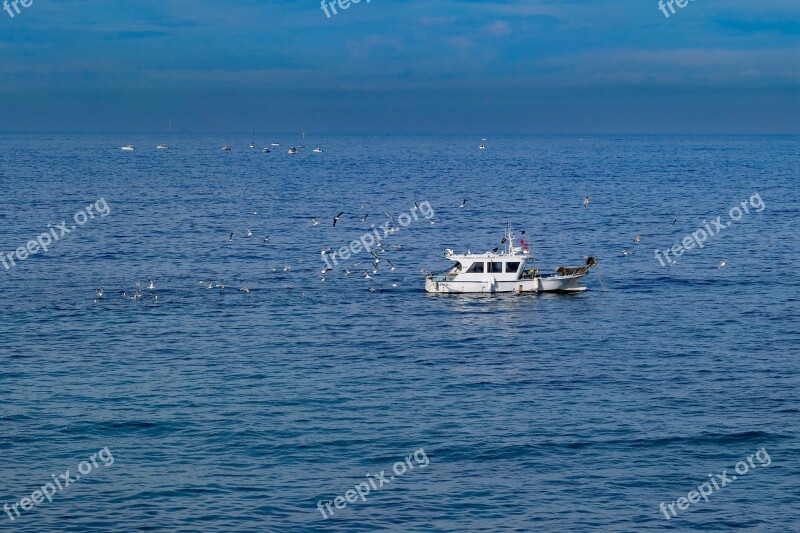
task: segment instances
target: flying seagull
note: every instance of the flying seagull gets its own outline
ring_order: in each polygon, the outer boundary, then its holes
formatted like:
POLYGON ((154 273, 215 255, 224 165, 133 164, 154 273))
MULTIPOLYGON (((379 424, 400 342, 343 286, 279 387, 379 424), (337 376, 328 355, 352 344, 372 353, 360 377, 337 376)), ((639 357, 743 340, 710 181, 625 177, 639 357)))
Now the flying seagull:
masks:
POLYGON ((333 226, 335 227, 337 223, 340 218, 344 213, 345 212, 339 212, 333 219, 333 226))
POLYGON ((315 226, 319 225, 319 221, 317 217, 312 217, 311 220, 313 226, 315 226))
POLYGON ((467 203, 467 198, 464 198, 461 205, 458 207, 462 208, 465 208, 467 203))
POLYGON ((583 203, 584 207, 588 207, 589 203, 589 197, 587 196, 585 196, 583 200, 583 203))
POLYGON ((726 260, 723 260, 718 264, 717 269, 718 270, 724 267, 726 264, 727 263, 726 260))

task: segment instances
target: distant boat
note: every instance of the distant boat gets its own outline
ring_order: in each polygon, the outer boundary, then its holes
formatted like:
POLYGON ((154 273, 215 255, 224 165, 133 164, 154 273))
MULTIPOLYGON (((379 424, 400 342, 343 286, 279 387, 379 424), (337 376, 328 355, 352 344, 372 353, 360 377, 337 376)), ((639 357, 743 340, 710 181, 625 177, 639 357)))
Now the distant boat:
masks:
POLYGON ((297 148, 293 147, 289 149, 287 153, 292 155, 297 154, 297 148))
POLYGON ((486 148, 485 144, 480 144, 479 149, 481 150, 485 150, 486 148))
POLYGON ((270 153, 270 149, 266 147, 265 146, 262 150, 263 153, 270 153))
POLYGON ((316 148, 314 148, 313 151, 315 153, 323 153, 323 149, 322 149, 318 147, 316 148))
POLYGON ((161 150, 167 149, 169 147, 165 144, 158 144, 156 147, 156 149, 161 150))
POLYGON ((129 144, 124 146, 123 147, 122 145, 121 150, 126 151, 135 151, 135 147, 133 145, 129 144))
POLYGON ((252 136, 252 140, 249 146, 250 149, 252 149, 256 148, 256 145, 254 141, 254 131, 253 129, 252 136))
POLYGON ((231 147, 227 145, 225 145, 220 149, 225 152, 231 151, 231 147))
POLYGON ((276 141, 272 143, 271 146, 276 147, 280 146, 280 143, 276 141))

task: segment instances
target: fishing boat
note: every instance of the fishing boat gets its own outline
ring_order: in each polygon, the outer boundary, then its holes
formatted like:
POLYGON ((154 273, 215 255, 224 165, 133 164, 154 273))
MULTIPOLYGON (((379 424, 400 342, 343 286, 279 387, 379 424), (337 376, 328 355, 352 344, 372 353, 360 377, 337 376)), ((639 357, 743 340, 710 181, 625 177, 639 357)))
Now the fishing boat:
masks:
POLYGON ((266 147, 265 146, 262 150, 263 153, 270 153, 270 149, 266 147))
POLYGON ((169 147, 165 144, 158 144, 156 147, 157 150, 163 150, 168 148, 169 147))
POLYGON ((126 151, 135 151, 135 147, 132 145, 128 144, 128 145, 123 146, 122 145, 121 150, 126 151))
POLYGON ((313 153, 323 153, 323 149, 318 147, 313 149, 313 153))
POLYGON ((226 152, 231 151, 231 147, 227 145, 224 145, 221 149, 221 151, 226 152))
POLYGON ((587 257, 584 265, 577 267, 559 267, 553 272, 542 272, 536 266, 529 245, 522 240, 516 245, 513 231, 509 225, 502 243, 507 247, 498 253, 496 248, 492 251, 481 254, 474 254, 468 251, 464 254, 456 254, 451 248, 445 251, 444 257, 454 263, 448 270, 440 273, 426 275, 425 284, 425 292, 438 294, 489 293, 560 292, 572 293, 584 291, 588 288, 579 284, 581 280, 598 261, 592 256, 587 257))
POLYGON ((293 147, 287 151, 287 153, 292 155, 297 154, 297 148, 293 147))

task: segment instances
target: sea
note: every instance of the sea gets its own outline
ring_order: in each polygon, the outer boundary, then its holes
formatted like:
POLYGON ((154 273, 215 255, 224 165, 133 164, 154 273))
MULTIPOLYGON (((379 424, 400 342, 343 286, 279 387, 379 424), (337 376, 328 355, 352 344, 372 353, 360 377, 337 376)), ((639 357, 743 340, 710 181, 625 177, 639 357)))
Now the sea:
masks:
POLYGON ((255 150, 246 134, 3 134, 0 138, 0 492, 1 531, 335 532, 800 531, 800 347, 798 256, 800 136, 750 136, 451 136, 257 134, 255 150), (484 252, 500 246, 507 223, 526 244, 543 272, 598 258, 580 294, 435 295, 424 292, 424 274, 449 268, 444 250, 484 252), (337 255, 328 272, 322 250, 340 250, 377 234, 382 243, 377 270, 369 250, 337 255))

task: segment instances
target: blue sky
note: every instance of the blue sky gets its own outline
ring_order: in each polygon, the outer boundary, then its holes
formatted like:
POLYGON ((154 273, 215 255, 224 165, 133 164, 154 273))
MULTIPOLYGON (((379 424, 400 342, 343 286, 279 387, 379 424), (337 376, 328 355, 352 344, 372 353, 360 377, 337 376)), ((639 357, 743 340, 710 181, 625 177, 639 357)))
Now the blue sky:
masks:
POLYGON ((163 131, 170 120, 183 131, 247 131, 251 128, 276 131, 452 133, 800 133, 800 1, 695 0, 666 19, 655 0, 564 1, 374 0, 362 2, 327 19, 318 2, 171 0, 158 1, 35 0, 15 18, 0 10, 0 131, 163 131))

